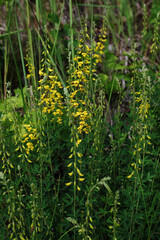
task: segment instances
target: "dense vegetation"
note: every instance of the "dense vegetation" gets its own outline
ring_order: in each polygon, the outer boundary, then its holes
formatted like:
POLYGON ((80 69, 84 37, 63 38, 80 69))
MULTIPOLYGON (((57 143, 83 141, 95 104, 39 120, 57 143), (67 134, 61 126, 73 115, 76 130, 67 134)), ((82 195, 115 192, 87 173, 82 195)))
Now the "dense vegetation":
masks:
POLYGON ((101 240, 105 239, 124 240, 160 240, 160 136, 160 66, 160 38, 160 9, 159 0, 147 1, 142 0, 136 1, 132 0, 62 1, 1 0, 0 51, 0 162, 0 239, 27 240, 67 240, 71 239, 82 240, 101 240))

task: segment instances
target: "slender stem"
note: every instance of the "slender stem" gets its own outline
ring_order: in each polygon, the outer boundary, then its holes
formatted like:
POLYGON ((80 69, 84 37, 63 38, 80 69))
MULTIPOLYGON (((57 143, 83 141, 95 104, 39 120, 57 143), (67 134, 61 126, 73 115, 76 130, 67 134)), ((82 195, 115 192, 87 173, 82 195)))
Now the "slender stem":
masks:
POLYGON ((73 26, 72 13, 73 9, 72 8, 72 0, 69 0, 69 7, 70 21, 70 30, 71 44, 72 59, 73 62, 74 56, 74 47, 73 32, 73 26))

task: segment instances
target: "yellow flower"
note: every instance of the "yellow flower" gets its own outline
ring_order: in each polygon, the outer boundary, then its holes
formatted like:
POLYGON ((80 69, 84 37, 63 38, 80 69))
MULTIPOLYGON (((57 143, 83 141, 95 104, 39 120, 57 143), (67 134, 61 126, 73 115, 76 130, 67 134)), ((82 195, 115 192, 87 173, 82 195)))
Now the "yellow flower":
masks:
POLYGON ((72 163, 71 163, 67 165, 67 167, 71 167, 72 165, 72 163))
POLYGON ((87 53, 82 53, 82 56, 85 58, 87 55, 87 53))
POLYGON ((64 184, 67 186, 69 186, 73 183, 71 182, 67 183, 64 184))
POLYGON ((30 163, 32 163, 32 161, 28 159, 26 160, 30 163))
POLYGON ((27 77, 25 78, 29 79, 31 76, 31 74, 27 74, 27 77))
POLYGON ((78 157, 82 157, 84 155, 82 154, 78 152, 78 154, 77 152, 78 157))
POLYGON ((34 141, 36 138, 33 134, 29 134, 29 138, 33 139, 34 141))
POLYGON ((78 139, 80 140, 77 140, 76 144, 77 148, 80 143, 81 143, 82 139, 78 139))
POLYGON ((83 175, 78 168, 76 168, 77 170, 77 174, 78 172, 79 176, 83 177, 83 175))
POLYGON ((42 76, 43 74, 43 69, 40 69, 39 71, 39 75, 42 76))
POLYGON ((89 224, 90 228, 93 229, 94 229, 92 225, 93 224, 89 224))
POLYGON ((109 229, 113 229, 113 226, 109 226, 109 229))
POLYGON ((79 186, 77 186, 77 190, 80 191, 81 190, 79 186))
POLYGON ((79 178, 79 181, 84 181, 86 179, 84 178, 79 178))
POLYGON ((17 151, 21 148, 19 146, 18 146, 15 151, 17 151))
POLYGON ((53 70, 54 69, 48 68, 48 69, 51 73, 53 70))
POLYGON ((34 148, 32 143, 29 142, 26 144, 29 149, 33 150, 34 148))
POLYGON ((55 79, 55 76, 50 76, 48 77, 52 80, 55 79))
POLYGON ((127 177, 127 178, 131 178, 133 176, 134 172, 134 171, 128 176, 127 177))
POLYGON ((73 174, 73 171, 67 174, 70 176, 74 175, 73 174))

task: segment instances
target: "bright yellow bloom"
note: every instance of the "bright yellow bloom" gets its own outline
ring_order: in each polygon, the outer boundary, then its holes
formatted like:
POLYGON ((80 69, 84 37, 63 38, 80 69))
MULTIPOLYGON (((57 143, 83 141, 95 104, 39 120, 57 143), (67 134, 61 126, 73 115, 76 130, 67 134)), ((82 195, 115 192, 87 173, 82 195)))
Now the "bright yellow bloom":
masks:
POLYGON ((81 143, 82 139, 78 139, 80 140, 77 140, 76 144, 77 148, 80 143, 81 143))
POLYGON ((74 175, 73 174, 73 171, 67 174, 70 176, 74 175))
POLYGON ((84 178, 79 178, 79 181, 84 181, 86 179, 84 178))
POLYGON ((77 154, 80 158, 81 157, 84 155, 78 152, 77 154))
POLYGON ((128 176, 127 177, 127 178, 131 178, 133 176, 134 172, 134 171, 128 176))
POLYGON ((32 163, 32 161, 28 159, 26 160, 30 163, 32 163))
POLYGON ((72 165, 72 163, 71 163, 67 165, 67 167, 71 167, 72 165))
POLYGON ((69 186, 73 183, 71 182, 67 183, 64 184, 67 186, 69 186))

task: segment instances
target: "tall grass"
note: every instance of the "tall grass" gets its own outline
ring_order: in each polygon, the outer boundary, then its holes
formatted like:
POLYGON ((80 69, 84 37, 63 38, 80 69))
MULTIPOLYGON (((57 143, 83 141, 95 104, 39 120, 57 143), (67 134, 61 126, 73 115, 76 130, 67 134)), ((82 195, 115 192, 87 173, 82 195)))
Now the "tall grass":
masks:
POLYGON ((142 28, 136 24, 132 28, 133 20, 137 18, 135 1, 105 1, 100 5, 100 1, 81 4, 70 0, 68 7, 64 2, 50 1, 46 3, 35 0, 35 4, 30 1, 12 1, 3 3, 7 14, 6 23, 6 32, 1 36, 4 54, 4 73, 0 73, 3 80, 1 86, 4 97, 0 107, 0 154, 1 158, 0 169, 0 239, 51 239, 80 239, 84 240, 115 239, 159 239, 160 231, 159 222, 160 218, 159 173, 159 111, 158 107, 160 86, 158 61, 159 45, 159 14, 154 15, 156 1, 154 1, 150 17, 154 24, 147 23, 148 7, 142 5, 143 1, 140 1, 140 11, 144 11, 142 28), (12 58, 15 65, 15 70, 19 86, 13 97, 13 90, 8 81, 12 58), (119 37, 125 41, 131 40, 124 54, 128 59, 127 64, 122 59, 122 52, 117 50, 120 46, 119 37), (87 20, 82 17, 81 12, 87 13, 89 6, 92 11, 87 20), (17 5, 23 13, 20 17, 14 16, 17 5), (143 36, 138 40, 134 40, 134 34, 137 30, 143 36), (13 34, 18 42, 19 58, 15 48, 13 34), (21 33, 25 33, 27 40, 24 48, 24 37, 21 33), (134 42, 142 45, 142 51, 134 42), (143 56, 147 53, 148 62, 143 56), (21 22, 26 23, 23 30, 21 22), (67 11, 68 21, 64 18, 67 11), (36 25, 36 29, 32 28, 32 23, 36 25), (15 19, 15 26, 10 23, 15 19), (12 52, 12 56, 8 55, 8 51, 12 52), (148 49, 144 44, 148 42, 148 49), (62 46, 66 52, 61 51, 62 46), (78 21, 73 21, 76 16, 78 21))

